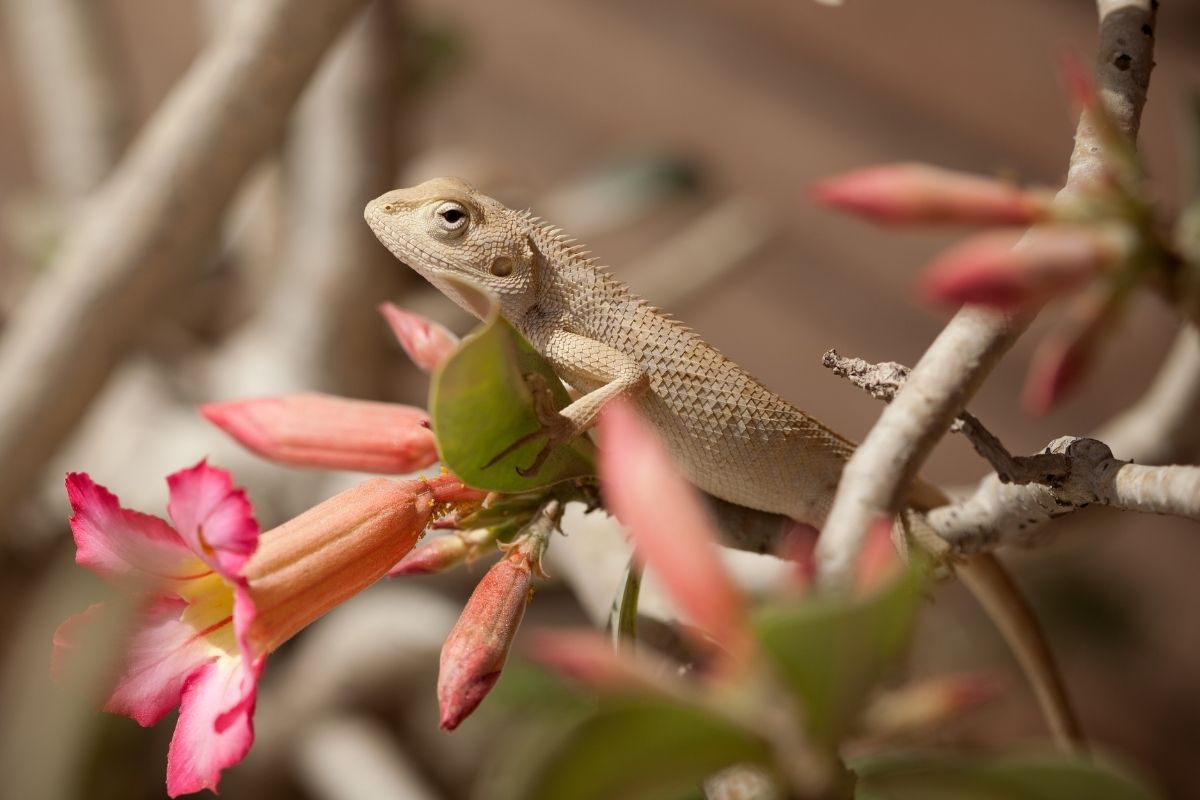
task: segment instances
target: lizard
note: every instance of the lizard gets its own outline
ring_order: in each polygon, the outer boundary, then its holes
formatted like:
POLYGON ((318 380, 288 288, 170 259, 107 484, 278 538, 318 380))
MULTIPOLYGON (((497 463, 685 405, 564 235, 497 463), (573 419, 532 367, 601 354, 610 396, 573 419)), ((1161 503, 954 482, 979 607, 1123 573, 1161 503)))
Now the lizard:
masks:
MULTIPOLYGON (((560 412, 544 415, 541 428, 513 445, 541 435, 547 442, 527 472, 535 471, 551 448, 591 429, 607 403, 621 397, 631 401, 660 435, 677 467, 693 485, 726 507, 820 528, 831 507, 843 467, 856 445, 773 392, 679 321, 632 293, 578 243, 527 210, 513 210, 456 178, 436 178, 410 188, 391 190, 368 203, 363 216, 379 240, 396 256, 469 313, 479 317, 478 309, 454 284, 459 279, 479 286, 497 298, 500 313, 579 395, 560 412)), ((1018 658, 1061 745, 1074 747, 1082 740, 1052 657, 1036 621, 1000 562, 987 553, 955 560, 954 569, 983 606, 1018 658)), ((906 499, 919 527, 921 512, 949 502, 938 489, 918 479, 906 499)))

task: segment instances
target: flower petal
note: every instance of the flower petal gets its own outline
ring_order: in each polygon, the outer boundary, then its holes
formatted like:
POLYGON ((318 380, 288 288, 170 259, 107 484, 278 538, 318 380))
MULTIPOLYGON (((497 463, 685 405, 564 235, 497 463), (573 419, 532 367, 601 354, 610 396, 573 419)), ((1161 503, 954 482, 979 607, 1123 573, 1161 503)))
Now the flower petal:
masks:
POLYGON ((253 743, 253 714, 256 698, 257 674, 242 658, 222 658, 204 665, 190 676, 183 687, 180 715, 168 752, 167 781, 168 794, 173 797, 206 789, 216 792, 222 770, 242 761, 253 743))
POLYGON ((97 484, 86 473, 69 473, 66 479, 66 488, 73 513, 70 522, 77 548, 76 562, 110 581, 133 576, 156 579, 183 579, 208 571, 195 557, 181 538, 166 522, 157 517, 122 508, 117 497, 105 488, 97 484))
POLYGON ((715 637, 737 659, 749 645, 743 599, 718 557, 716 534, 694 491, 676 470, 661 442, 627 403, 611 403, 600 420, 601 442, 600 475, 603 492, 611 508, 629 529, 635 543, 637 556, 656 571, 675 604, 689 619, 715 637))
POLYGON ((128 716, 142 726, 152 726, 179 703, 185 681, 201 666, 216 659, 221 651, 204 640, 203 634, 179 619, 188 603, 176 598, 162 596, 153 599, 139 614, 136 629, 128 639, 122 672, 103 710, 128 716))
POLYGON ((438 458, 434 436, 428 426, 429 416, 425 410, 405 405, 346 399, 317 393, 299 393, 286 395, 208 404, 201 408, 202 414, 244 446, 264 457, 281 463, 387 474, 413 472, 435 463, 438 458))
POLYGON ((256 547, 259 528, 244 490, 234 487, 228 471, 210 467, 202 461, 194 467, 177 472, 167 478, 170 494, 168 512, 178 532, 197 555, 226 578, 234 578, 256 547))

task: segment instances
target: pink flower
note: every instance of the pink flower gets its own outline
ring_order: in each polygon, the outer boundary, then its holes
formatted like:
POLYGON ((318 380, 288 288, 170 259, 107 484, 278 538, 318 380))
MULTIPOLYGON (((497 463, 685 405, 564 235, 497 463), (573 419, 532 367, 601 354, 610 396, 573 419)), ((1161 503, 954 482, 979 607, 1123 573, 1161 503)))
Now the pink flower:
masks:
MULTIPOLYGON (((71 524, 77 547, 77 562, 122 588, 138 592, 139 614, 126 642, 124 661, 104 709, 128 716, 144 726, 153 725, 178 704, 181 712, 168 754, 167 789, 171 796, 217 787, 221 771, 241 760, 251 747, 256 688, 267 654, 330 608, 379 579, 415 542, 434 512, 449 503, 480 498, 450 475, 431 481, 396 482, 378 478, 342 493, 262 536, 244 491, 233 486, 230 474, 202 463, 168 477, 170 522, 121 507, 116 497, 85 474, 71 473, 65 482, 73 512, 71 524)), ((55 665, 70 662, 76 632, 102 609, 96 606, 64 623, 55 636, 55 665)))
POLYGON ((825 179, 811 189, 810 195, 816 202, 881 222, 892 223, 957 223, 995 225, 1028 225, 1047 216, 1050 209, 1050 196, 1046 193, 1022 190, 1010 183, 920 163, 898 163, 860 169, 825 179))
POLYGON ((267 458, 281 463, 387 474, 413 472, 435 463, 438 458, 435 439, 429 427, 428 413, 421 409, 403 405, 347 399, 316 393, 300 393, 280 396, 207 404, 200 408, 204 416, 247 448, 267 458))
POLYGON ((432 372, 458 345, 460 339, 443 326, 416 313, 402 309, 392 303, 384 303, 378 307, 391 328, 394 335, 414 363, 425 372, 432 372))

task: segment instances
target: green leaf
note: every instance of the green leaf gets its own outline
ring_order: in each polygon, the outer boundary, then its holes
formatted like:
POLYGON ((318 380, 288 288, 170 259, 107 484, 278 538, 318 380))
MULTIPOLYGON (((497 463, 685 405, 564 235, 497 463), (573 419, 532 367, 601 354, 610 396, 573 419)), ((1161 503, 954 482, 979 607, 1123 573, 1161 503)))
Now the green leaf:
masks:
POLYGON ((499 316, 496 302, 468 284, 456 285, 460 293, 475 292, 486 321, 468 336, 434 374, 429 405, 440 454, 446 467, 470 486, 490 491, 521 492, 542 488, 562 481, 595 474, 595 447, 585 435, 554 449, 535 476, 523 477, 516 470, 530 465, 546 440, 534 439, 487 467, 488 462, 523 436, 540 428, 526 376, 537 374, 553 394, 555 406, 560 409, 570 403, 566 390, 549 365, 516 330, 499 316))
POLYGON ((768 746, 728 722, 704 710, 655 698, 611 704, 581 722, 542 752, 540 763, 522 765, 525 779, 511 796, 527 800, 664 800, 695 795, 695 790, 706 778, 728 766, 748 762, 769 765, 768 746))
POLYGON ((981 757, 946 756, 890 756, 853 765, 858 777, 855 797, 859 800, 1058 800, 1064 798, 1085 798, 1089 800, 1151 800, 1155 795, 1130 777, 1104 763, 1078 761, 1059 756, 1009 756, 981 757))
POLYGON ((810 734, 818 741, 832 748, 852 729, 870 692, 887 668, 904 652, 924 585, 924 565, 914 564, 891 585, 866 597, 854 599, 831 595, 793 606, 772 606, 761 612, 754 623, 758 638, 779 669, 780 676, 801 701, 810 734))

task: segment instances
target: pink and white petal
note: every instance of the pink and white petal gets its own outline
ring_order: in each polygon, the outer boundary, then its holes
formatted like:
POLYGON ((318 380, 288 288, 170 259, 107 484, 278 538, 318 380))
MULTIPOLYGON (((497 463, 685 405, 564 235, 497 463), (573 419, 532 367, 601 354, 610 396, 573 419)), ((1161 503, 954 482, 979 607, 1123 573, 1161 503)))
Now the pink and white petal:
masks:
POLYGON ((179 705, 185 681, 199 668, 217 658, 222 652, 206 641, 203 633, 181 621, 180 617, 187 603, 177 598, 162 596, 153 599, 138 615, 137 626, 128 640, 121 674, 103 710, 128 716, 142 726, 154 725, 169 711, 179 705))
POLYGON ((73 513, 70 523, 77 548, 76 562, 110 581, 132 577, 159 579, 184 579, 207 571, 175 531, 163 519, 123 508, 115 495, 83 473, 69 473, 66 478, 66 489, 73 513))
POLYGON ((234 578, 256 547, 259 531, 250 502, 241 488, 234 487, 231 475, 225 470, 209 467, 204 460, 194 467, 177 472, 167 477, 170 494, 168 512, 178 532, 197 555, 226 578, 234 578))
POLYGON ((105 604, 97 603, 91 605, 83 612, 71 616, 56 629, 52 639, 51 676, 56 683, 66 684, 73 666, 82 657, 78 651, 78 646, 85 635, 88 628, 96 624, 105 610, 105 604))
POLYGON ((266 654, 258 652, 251 642, 251 628, 257 616, 257 611, 253 597, 245 580, 240 580, 234 587, 234 603, 233 618, 235 638, 242 657, 249 666, 251 673, 256 677, 261 674, 266 654))
POLYGON ((256 698, 257 676, 247 669, 242 658, 222 658, 204 665, 190 676, 183 687, 180 715, 168 752, 167 792, 172 797, 207 789, 216 792, 222 770, 240 762, 251 748, 254 734, 252 717, 256 698))

